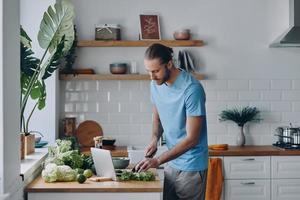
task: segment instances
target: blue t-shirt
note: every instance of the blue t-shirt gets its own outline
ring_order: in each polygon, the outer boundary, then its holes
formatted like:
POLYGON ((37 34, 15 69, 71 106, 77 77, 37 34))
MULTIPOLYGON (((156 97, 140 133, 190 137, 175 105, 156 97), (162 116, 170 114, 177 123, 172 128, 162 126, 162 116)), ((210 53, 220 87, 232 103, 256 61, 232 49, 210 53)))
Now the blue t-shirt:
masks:
MULTIPOLYGON (((184 71, 181 71, 173 84, 169 86, 165 84, 157 85, 155 81, 151 81, 151 97, 152 103, 156 106, 162 126, 163 127, 166 140, 166 144, 169 149, 173 147, 186 137, 186 119, 191 116, 206 116, 205 103, 205 93, 201 84, 191 75, 184 71)), ((199 143, 194 147, 175 159, 169 162, 170 166, 176 169, 184 171, 198 171, 207 169, 208 161, 207 129, 206 118, 205 117, 200 132, 199 143)))

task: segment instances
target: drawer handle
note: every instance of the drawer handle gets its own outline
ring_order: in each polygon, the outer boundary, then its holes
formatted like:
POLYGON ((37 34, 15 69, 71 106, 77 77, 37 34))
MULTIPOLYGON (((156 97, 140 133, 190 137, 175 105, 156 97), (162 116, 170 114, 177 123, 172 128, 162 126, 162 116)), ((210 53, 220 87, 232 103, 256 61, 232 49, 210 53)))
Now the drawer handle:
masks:
POLYGON ((254 158, 249 158, 245 159, 242 159, 242 161, 254 161, 256 159, 254 158))
POLYGON ((255 185, 255 182, 241 182, 242 185, 255 185))

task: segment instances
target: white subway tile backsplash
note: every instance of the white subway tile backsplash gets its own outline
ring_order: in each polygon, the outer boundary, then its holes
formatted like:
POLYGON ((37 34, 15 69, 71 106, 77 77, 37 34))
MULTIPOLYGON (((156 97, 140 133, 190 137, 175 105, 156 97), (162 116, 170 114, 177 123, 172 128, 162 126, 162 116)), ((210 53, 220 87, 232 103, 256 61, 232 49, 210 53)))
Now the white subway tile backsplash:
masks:
POLYGON ((296 101, 300 100, 300 90, 295 90, 293 91, 283 91, 282 94, 282 99, 285 100, 298 100, 296 101))
POLYGON ((225 109, 226 109, 227 105, 225 102, 213 101, 207 101, 206 104, 206 111, 207 113, 214 112, 220 112, 225 109))
POLYGON ((72 103, 65 103, 64 106, 64 112, 74 112, 75 111, 74 108, 74 104, 72 103))
POLYGON ((291 123, 295 123, 299 124, 300 112, 284 112, 282 115, 282 122, 291 123))
POLYGON ((291 109, 292 107, 290 102, 285 101, 283 102, 271 102, 271 111, 275 111, 276 112, 281 111, 285 112, 286 110, 286 112, 291 111, 291 109))
POLYGON ((119 104, 117 103, 98 103, 99 109, 99 113, 103 113, 101 114, 105 113, 109 114, 110 113, 119 113, 119 104))
POLYGON ((148 102, 141 102, 140 105, 140 112, 143 113, 152 113, 153 107, 152 103, 150 102, 146 103, 148 102))
POLYGON ((249 88, 249 81, 247 80, 229 80, 228 83, 228 89, 231 90, 248 90, 249 88))
POLYGON ((240 91, 239 94, 239 100, 243 100, 241 101, 248 100, 260 100, 261 94, 260 96, 260 92, 254 91, 240 91))
POLYGON ((238 92, 236 91, 218 91, 218 92, 217 96, 218 100, 223 101, 233 101, 238 100, 238 92))
MULTIPOLYGON (((239 130, 236 124, 232 122, 219 122, 219 115, 222 110, 239 106, 256 106, 261 112, 260 117, 262 121, 258 123, 249 123, 245 128, 246 140, 246 144, 252 144, 261 145, 271 144, 274 140, 275 127, 289 125, 290 121, 295 126, 300 126, 300 80, 234 80, 205 80, 201 81, 205 89, 206 95, 206 105, 208 129, 208 140, 209 144, 224 143, 235 145, 236 135, 239 130)), ((152 133, 152 104, 150 100, 150 81, 108 81, 61 81, 61 103, 62 111, 61 116, 66 117, 76 117, 77 125, 84 120, 96 120, 102 127, 105 135, 117 138, 117 145, 147 145, 152 133)))
POLYGON ((152 113, 144 113, 140 114, 131 114, 130 117, 130 123, 137 124, 135 123, 143 124, 147 124, 152 123, 152 113))
POLYGON ((94 101, 106 103, 108 102, 108 92, 89 92, 86 96, 87 101, 94 101))
POLYGON ((249 89, 252 90, 269 90, 270 88, 270 81, 268 80, 250 80, 249 87, 250 85, 249 89))
POLYGON ((300 80, 293 80, 292 83, 292 89, 296 90, 300 90, 300 80))
POLYGON ((204 86, 205 84, 205 90, 227 90, 227 80, 206 80, 204 86))
POLYGON ((109 102, 129 102, 130 100, 130 95, 129 91, 123 90, 121 91, 112 91, 108 92, 109 96, 109 102))
POLYGON ((123 113, 140 113, 140 104, 138 102, 132 103, 125 103, 121 102, 120 105, 120 112, 123 113))
POLYGON ((108 115, 107 113, 103 114, 99 113, 88 113, 84 114, 86 120, 92 120, 98 122, 100 125, 104 123, 108 123, 108 115))
POLYGON ((129 124, 130 122, 130 115, 128 114, 115 114, 111 113, 111 115, 109 112, 109 123, 112 124, 129 124))
POLYGON ((281 93, 283 92, 279 91, 263 91, 262 94, 262 100, 270 100, 272 101, 281 100, 281 93))
POLYGON ((122 135, 140 135, 141 133, 141 126, 138 124, 120 124, 119 127, 119 134, 122 135))
POLYGON ((300 101, 296 101, 298 102, 293 102, 292 105, 292 111, 300 111, 300 101))
POLYGON ((274 90, 287 90, 291 89, 292 83, 291 85, 291 80, 271 80, 271 89, 274 90))

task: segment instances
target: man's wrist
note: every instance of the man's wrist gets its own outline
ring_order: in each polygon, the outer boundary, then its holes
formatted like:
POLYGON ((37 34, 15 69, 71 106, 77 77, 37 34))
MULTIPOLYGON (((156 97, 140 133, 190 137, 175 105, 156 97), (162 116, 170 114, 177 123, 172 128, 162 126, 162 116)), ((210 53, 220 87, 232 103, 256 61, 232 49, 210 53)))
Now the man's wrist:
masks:
POLYGON ((156 157, 156 159, 159 167, 162 163, 161 162, 161 159, 158 157, 156 157))

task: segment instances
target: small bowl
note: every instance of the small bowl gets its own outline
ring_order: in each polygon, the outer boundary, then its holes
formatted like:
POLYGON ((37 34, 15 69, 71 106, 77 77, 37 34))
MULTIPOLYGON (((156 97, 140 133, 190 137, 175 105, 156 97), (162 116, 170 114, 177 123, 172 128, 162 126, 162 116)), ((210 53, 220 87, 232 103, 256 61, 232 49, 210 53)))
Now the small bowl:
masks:
POLYGON ((113 165, 115 169, 125 169, 129 164, 130 159, 127 157, 113 157, 112 159, 113 165))
POLYGON ((182 30, 178 30, 173 33, 173 36, 175 40, 189 40, 191 36, 190 31, 189 29, 180 29, 182 30))
POLYGON ((109 139, 103 138, 102 141, 102 145, 112 145, 110 146, 114 145, 114 144, 116 140, 117 139, 109 139))
POLYGON ((110 72, 113 74, 126 74, 127 70, 127 64, 125 63, 114 63, 110 64, 110 72))

